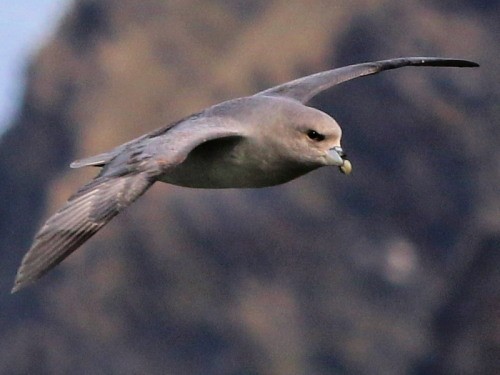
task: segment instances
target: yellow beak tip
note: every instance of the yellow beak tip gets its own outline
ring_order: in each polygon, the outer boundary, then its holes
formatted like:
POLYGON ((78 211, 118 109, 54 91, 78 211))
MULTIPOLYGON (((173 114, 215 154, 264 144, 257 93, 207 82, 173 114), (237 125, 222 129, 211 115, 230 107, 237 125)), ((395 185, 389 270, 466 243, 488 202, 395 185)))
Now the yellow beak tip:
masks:
POLYGON ((343 174, 348 175, 352 172, 352 165, 350 161, 346 159, 345 161, 344 159, 344 164, 338 168, 340 169, 340 170, 343 174))

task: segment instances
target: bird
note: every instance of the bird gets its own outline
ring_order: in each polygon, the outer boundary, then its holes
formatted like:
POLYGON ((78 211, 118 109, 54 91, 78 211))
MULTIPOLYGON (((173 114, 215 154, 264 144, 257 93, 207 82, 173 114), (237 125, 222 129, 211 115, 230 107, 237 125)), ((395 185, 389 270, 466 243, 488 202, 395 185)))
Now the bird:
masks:
POLYGON ((461 59, 433 57, 404 57, 350 65, 321 72, 293 80, 251 95, 222 102, 175 122, 162 127, 98 155, 75 161, 69 167, 76 168, 91 166, 101 168, 97 176, 71 196, 57 212, 47 220, 35 236, 32 246, 22 259, 11 292, 15 293, 34 282, 62 261, 143 194, 157 181, 192 188, 222 189, 227 188, 258 188, 282 184, 324 166, 336 166, 344 174, 352 173, 352 165, 341 146, 342 131, 338 123, 329 114, 307 105, 314 96, 336 85, 353 79, 407 66, 424 67, 479 67, 477 63, 461 59))

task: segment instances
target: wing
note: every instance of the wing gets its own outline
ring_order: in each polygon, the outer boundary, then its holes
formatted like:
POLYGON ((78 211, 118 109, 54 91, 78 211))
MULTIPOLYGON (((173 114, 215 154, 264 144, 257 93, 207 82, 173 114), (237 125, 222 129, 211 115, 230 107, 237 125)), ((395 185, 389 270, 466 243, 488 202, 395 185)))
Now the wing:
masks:
POLYGON ((281 85, 268 89, 255 95, 277 96, 281 96, 293 99, 305 103, 321 92, 341 83, 360 77, 378 73, 386 70, 395 69, 407 66, 423 66, 446 67, 479 67, 477 63, 465 60, 445 58, 425 57, 408 57, 357 64, 318 73, 291 81, 281 85))
POLYGON ((35 237, 34 243, 23 259, 17 274, 12 292, 13 293, 23 288, 36 280, 59 263, 98 231, 123 209, 128 206, 147 190, 154 181, 144 173, 111 178, 107 177, 99 177, 83 187, 74 195, 67 202, 61 209, 48 220, 35 237))
POLYGON ((202 112, 196 113, 180 120, 154 130, 128 142, 118 146, 111 150, 97 155, 74 161, 70 164, 70 168, 78 168, 90 166, 103 167, 111 166, 115 167, 119 164, 123 167, 123 163, 118 163, 117 159, 130 163, 132 162, 129 157, 132 154, 147 154, 155 156, 155 152, 165 152, 169 155, 162 155, 162 161, 168 160, 167 164, 181 162, 192 149, 204 142, 218 138, 231 137, 241 135, 239 131, 241 127, 237 121, 231 118, 230 114, 232 107, 221 103, 202 112), (221 112, 214 116, 211 112, 212 108, 216 108, 221 112), (150 150, 156 146, 157 150, 150 150))
POLYGON ((86 159, 78 166, 95 165, 103 167, 99 175, 70 198, 65 205, 48 220, 36 235, 33 245, 24 257, 19 268, 12 291, 14 293, 38 279, 68 256, 109 222, 113 218, 145 192, 165 170, 183 162, 190 151, 209 140, 240 136, 240 134, 228 120, 223 118, 205 118, 188 119, 174 127, 165 127, 163 131, 155 131, 118 147, 110 152, 86 159))

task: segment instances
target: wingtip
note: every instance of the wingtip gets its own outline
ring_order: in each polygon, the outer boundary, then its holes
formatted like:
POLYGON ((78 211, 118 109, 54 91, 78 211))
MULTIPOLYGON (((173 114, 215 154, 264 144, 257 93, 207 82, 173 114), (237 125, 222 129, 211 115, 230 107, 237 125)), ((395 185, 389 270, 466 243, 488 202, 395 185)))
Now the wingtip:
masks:
POLYGON ((468 68, 477 67, 481 66, 479 64, 473 61, 463 59, 449 58, 445 58, 440 61, 444 66, 457 67, 463 67, 468 68))
POLYGON ((481 66, 477 63, 472 61, 466 60, 458 60, 456 61, 460 63, 459 67, 478 67, 481 66))
MULTIPOLYGON (((474 67, 479 67, 480 65, 473 61, 463 59, 455 58, 428 57, 411 57, 409 58, 402 58, 393 60, 394 62, 407 61, 411 63, 408 65, 436 66, 449 67, 467 67, 465 68, 474 67)), ((399 64, 395 64, 398 65, 399 68, 399 64)))
POLYGON ((15 286, 11 289, 10 294, 14 294, 19 291, 19 287, 15 286))
POLYGON ((17 280, 12 288, 10 293, 13 294, 17 293, 19 291, 24 288, 25 285, 21 284, 23 283, 18 283, 17 280))
POLYGON ((15 279, 14 284, 11 290, 11 294, 14 294, 22 289, 23 289, 33 282, 35 280, 28 279, 24 277, 22 271, 18 271, 18 272, 15 279))

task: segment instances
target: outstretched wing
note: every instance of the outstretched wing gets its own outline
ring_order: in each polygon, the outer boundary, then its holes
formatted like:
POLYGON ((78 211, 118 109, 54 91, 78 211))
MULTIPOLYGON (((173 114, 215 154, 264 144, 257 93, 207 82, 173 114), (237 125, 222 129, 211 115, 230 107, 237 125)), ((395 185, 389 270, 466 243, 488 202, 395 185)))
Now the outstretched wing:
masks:
POLYGON ((280 96, 290 98, 305 103, 321 92, 341 83, 360 77, 378 73, 382 71, 399 68, 407 66, 423 66, 446 67, 479 67, 477 63, 465 60, 445 58, 425 57, 408 57, 356 64, 318 73, 294 80, 274 87, 261 92, 255 95, 280 96))
POLYGON ((48 220, 38 233, 32 246, 23 259, 17 274, 12 293, 16 292, 36 280, 59 263, 98 231, 123 209, 128 206, 147 190, 154 181, 143 173, 118 177, 99 177, 84 186, 74 195, 68 201, 61 209, 48 220))
POLYGON ((108 153, 101 154, 76 163, 76 167, 91 165, 103 167, 99 175, 70 198, 64 206, 48 220, 36 235, 33 245, 24 257, 18 271, 12 293, 16 292, 39 278, 54 267, 102 228, 115 216, 132 203, 148 189, 160 175, 170 168, 182 163, 192 150, 205 142, 215 139, 230 137, 238 137, 240 133, 229 119, 216 117, 191 117, 186 120, 145 135, 118 147, 108 153))

